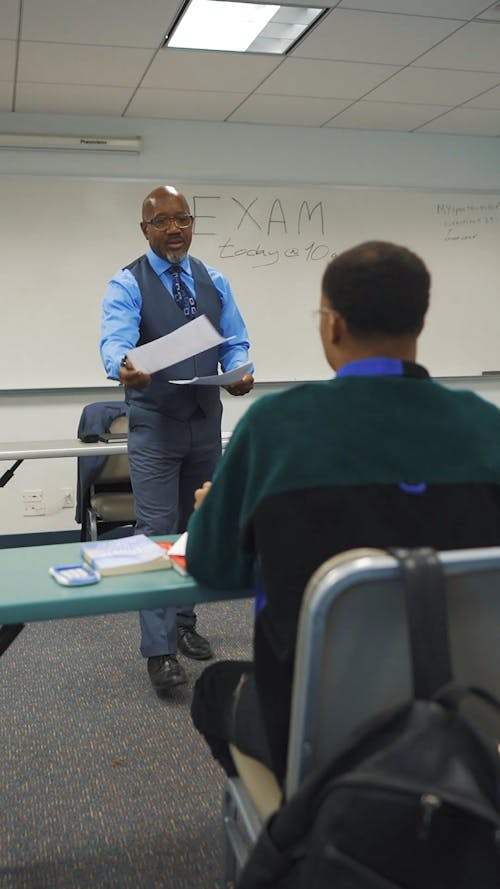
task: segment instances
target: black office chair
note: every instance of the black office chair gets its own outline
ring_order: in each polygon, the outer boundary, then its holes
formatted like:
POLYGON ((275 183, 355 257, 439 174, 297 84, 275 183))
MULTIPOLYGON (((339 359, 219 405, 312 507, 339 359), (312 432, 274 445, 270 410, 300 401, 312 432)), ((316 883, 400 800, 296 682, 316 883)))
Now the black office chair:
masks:
MULTIPOLYGON (((101 457, 83 457, 78 459, 78 483, 76 521, 81 524, 81 540, 94 540, 104 535, 109 536, 118 528, 121 536, 132 532, 136 521, 127 453, 101 457)), ((86 406, 83 411, 77 435, 84 440, 90 440, 89 437, 96 438, 99 433, 108 432, 128 434, 128 407, 122 402, 97 402, 86 406)))
MULTIPOLYGON (((99 473, 90 486, 86 514, 84 519, 86 540, 96 540, 104 534, 108 534, 119 527, 124 535, 124 526, 129 528, 131 534, 136 520, 133 496, 130 479, 129 463, 127 454, 119 454, 107 457, 99 473)), ((128 432, 128 416, 120 416, 111 423, 110 432, 128 432)))

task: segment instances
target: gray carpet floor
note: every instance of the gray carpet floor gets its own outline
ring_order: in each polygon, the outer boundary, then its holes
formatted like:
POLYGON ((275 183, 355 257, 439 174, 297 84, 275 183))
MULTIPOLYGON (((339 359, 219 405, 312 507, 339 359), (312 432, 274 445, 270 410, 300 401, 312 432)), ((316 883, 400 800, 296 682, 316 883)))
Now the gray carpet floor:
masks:
MULTIPOLYGON (((182 658, 190 683, 173 691, 168 698, 160 699, 152 689, 139 651, 138 615, 126 613, 28 625, 0 660, 0 745, 3 777, 0 804, 0 889, 214 889, 221 886, 222 854, 221 798, 224 776, 190 722, 189 709, 193 684, 204 665, 182 658)), ((198 630, 209 638, 218 658, 246 658, 250 655, 253 602, 247 600, 201 606, 198 610, 198 630)))

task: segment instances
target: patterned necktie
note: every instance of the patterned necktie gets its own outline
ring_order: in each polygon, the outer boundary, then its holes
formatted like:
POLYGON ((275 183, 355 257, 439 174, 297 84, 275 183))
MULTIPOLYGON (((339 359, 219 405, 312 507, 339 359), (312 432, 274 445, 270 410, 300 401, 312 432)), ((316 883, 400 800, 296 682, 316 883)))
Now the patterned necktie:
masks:
POLYGON ((172 290, 174 299, 186 318, 191 319, 197 315, 197 307, 195 298, 190 293, 188 289, 182 280, 181 275, 181 266, 177 264, 172 264, 168 270, 172 277, 172 290))

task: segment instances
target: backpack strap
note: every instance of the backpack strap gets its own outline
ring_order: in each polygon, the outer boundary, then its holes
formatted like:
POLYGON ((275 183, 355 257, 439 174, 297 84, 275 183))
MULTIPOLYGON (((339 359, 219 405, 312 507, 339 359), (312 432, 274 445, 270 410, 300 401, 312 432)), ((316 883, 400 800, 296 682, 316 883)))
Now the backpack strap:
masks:
POLYGON ((403 549, 397 548, 388 550, 398 561, 404 581, 412 668, 414 697, 420 699, 430 699, 439 688, 452 680, 452 675, 445 589, 444 574, 436 553, 432 548, 403 549))

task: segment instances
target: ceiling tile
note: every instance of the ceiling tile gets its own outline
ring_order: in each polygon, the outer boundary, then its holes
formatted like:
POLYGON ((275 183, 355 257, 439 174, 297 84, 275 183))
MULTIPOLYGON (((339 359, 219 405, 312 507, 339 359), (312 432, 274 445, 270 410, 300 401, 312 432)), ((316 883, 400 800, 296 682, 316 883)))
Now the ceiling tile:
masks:
POLYGON ((214 121, 223 121, 241 102, 246 97, 246 93, 228 92, 204 92, 188 90, 168 90, 140 88, 134 97, 125 115, 127 117, 167 118, 189 120, 214 121))
POLYGON ((149 63, 152 51, 143 49, 73 45, 23 42, 20 53, 18 77, 20 81, 44 83, 90 84, 110 86, 135 86, 149 63))
MULTIPOLYGON (((17 95, 16 111, 122 115, 162 118, 290 124, 317 127, 325 125, 370 129, 421 130, 432 123, 426 112, 438 109, 439 127, 458 127, 457 133, 487 127, 485 112, 500 109, 500 3, 477 0, 325 0, 329 11, 289 56, 166 49, 160 47, 181 5, 179 0, 55 0, 0 0, 0 107, 10 111, 13 95, 17 95), (19 47, 18 84, 14 87, 18 28, 22 13, 22 39, 19 47), (468 118, 452 118, 449 112, 441 116, 441 109, 461 105, 468 118), (486 21, 498 9, 498 20, 486 21)), ((302 6, 307 0, 289 0, 302 6)))
POLYGON ((30 112, 102 115, 120 116, 130 97, 131 93, 130 88, 112 87, 99 87, 80 85, 68 85, 33 83, 22 83, 18 85, 16 99, 16 112, 30 112))
POLYGON ((302 59, 290 57, 277 70, 270 75, 258 89, 257 94, 264 94, 343 98, 353 99, 361 96, 393 74, 398 68, 394 66, 385 65, 302 59))
POLYGON ((164 49, 157 54, 141 86, 149 88, 168 88, 172 87, 195 90, 207 90, 224 92, 228 89, 236 91, 250 91, 259 85, 264 78, 280 64, 281 57, 249 54, 169 49, 164 49))
POLYGON ((343 0, 339 8, 354 8, 360 10, 366 10, 446 18, 468 20, 484 10, 485 6, 485 0, 411 0, 411 4, 406 0, 343 0))
POLYGON ((370 100, 409 102, 440 104, 449 106, 459 104, 494 86, 498 83, 498 75, 481 72, 470 72, 410 67, 399 72, 390 80, 375 89, 370 95, 370 100))
POLYGON ((468 102, 466 107, 475 107, 485 109, 500 109, 500 85, 475 98, 468 102))
POLYGON ((325 126, 357 128, 375 130, 410 131, 423 124, 440 114, 449 109, 445 106, 435 105, 424 105, 384 102, 374 102, 362 100, 358 102, 338 115, 325 126))
POLYGON ((1 0, 0 9, 0 33, 3 39, 9 39, 7 38, 17 39, 20 13, 20 0, 1 0))
POLYGON ((500 111, 485 110, 479 109, 460 108, 452 111, 422 127, 418 132, 448 133, 457 134, 500 136, 500 111))
POLYGON ((480 14, 477 18, 478 21, 489 21, 500 22, 500 4, 498 0, 495 2, 480 14))
POLYGON ((12 40, 6 40, 0 39, 0 80, 4 81, 13 80, 15 75, 16 42, 12 40))
POLYGON ((6 82, 0 81, 0 111, 5 112, 10 112, 12 108, 13 94, 13 82, 6 82))
MULTIPOLYGON (((287 0, 291 5, 301 7, 305 7, 312 6, 318 8, 335 8, 341 5, 341 0, 321 0, 321 2, 315 3, 310 4, 309 0, 293 0, 293 4, 290 0, 287 0)), ((268 0, 255 0, 255 2, 261 2, 268 3, 268 0)))
POLYGON ((47 41, 118 46, 157 48, 161 44, 178 7, 176 0, 143 0, 139 3, 134 0, 63 0, 23 0, 23 27, 22 36, 24 40, 47 41))
POLYGON ((500 23, 475 22, 465 26, 455 34, 449 37, 440 45, 424 54, 418 61, 418 65, 429 67, 484 71, 500 72, 500 23))
POLYGON ((230 117, 230 122, 241 122, 286 125, 318 126, 345 107, 346 102, 342 100, 281 96, 259 95, 253 94, 230 117))
POLYGON ((371 62, 399 65, 407 64, 456 29, 459 23, 451 21, 413 16, 366 12, 350 10, 334 9, 325 18, 315 30, 298 45, 292 56, 307 58, 317 58, 371 62))

